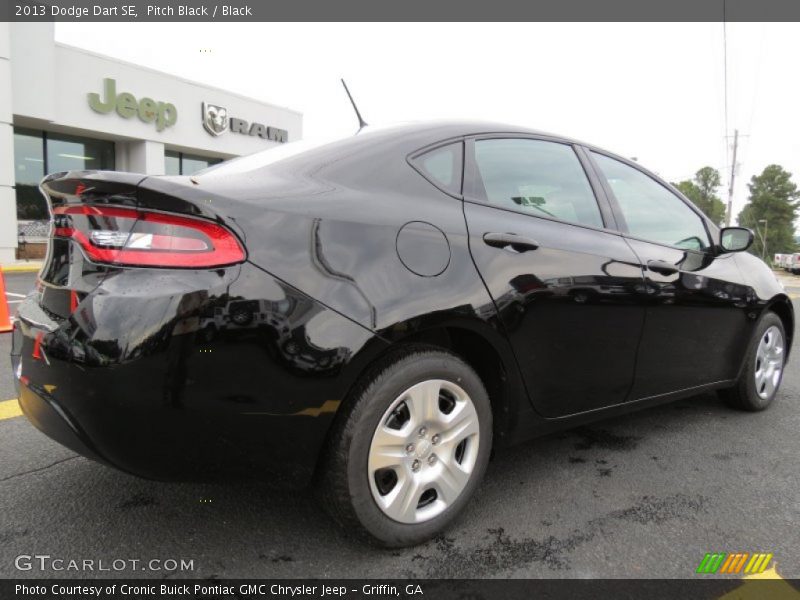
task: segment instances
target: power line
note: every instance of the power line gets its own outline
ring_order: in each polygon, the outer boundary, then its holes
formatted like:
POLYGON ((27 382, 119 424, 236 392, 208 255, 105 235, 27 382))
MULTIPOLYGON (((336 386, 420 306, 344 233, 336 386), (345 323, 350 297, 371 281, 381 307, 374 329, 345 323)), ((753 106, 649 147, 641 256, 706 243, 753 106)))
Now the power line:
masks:
POLYGON ((736 160, 738 144, 738 129, 734 132, 733 155, 733 160, 731 164, 731 170, 729 190, 727 211, 726 216, 726 226, 730 226, 732 217, 732 211, 734 188, 736 169, 736 160))
POLYGON ((736 162, 738 146, 738 129, 734 131, 733 154, 732 160, 730 160, 730 150, 728 145, 729 117, 728 88, 728 77, 727 12, 727 0, 723 0, 723 62, 724 84, 724 122, 725 134, 724 132, 726 162, 730 162, 730 174, 728 192, 728 199, 725 220, 726 226, 730 226, 732 218, 734 189, 737 166, 736 162))
MULTIPOLYGON (((731 176, 729 182, 729 207, 725 222, 729 224, 732 217, 732 202, 734 194, 734 184, 735 174, 739 171, 742 164, 747 162, 751 145, 750 143, 744 144, 744 152, 738 152, 739 162, 737 162, 737 141, 751 136, 735 132, 734 136, 728 135, 729 119, 727 40, 727 22, 723 19, 724 67, 724 75, 725 85, 724 96, 725 128, 726 159, 729 159, 731 148, 728 143, 732 136, 734 140, 733 159, 730 163, 731 176)), ((750 107, 750 113, 748 121, 748 131, 752 132, 759 96, 761 74, 763 62, 766 33, 766 28, 762 25, 759 47, 753 76, 754 80, 752 101, 750 107)), ((725 17, 726 4, 727 0, 723 0, 723 17, 725 17)))
MULTIPOLYGON (((752 135, 759 97, 762 68, 764 60, 766 33, 766 26, 762 22, 758 54, 753 77, 754 81, 752 88, 753 92, 747 129, 752 135)), ((744 143, 743 149, 740 153, 739 168, 743 164, 747 164, 753 143, 744 143)), ((749 136, 743 135, 739 135, 740 138, 749 136)))
POLYGON ((727 139, 729 130, 728 109, 728 78, 727 55, 727 32, 726 9, 726 0, 723 0, 723 59, 724 81, 724 90, 723 94, 724 98, 724 134, 726 139, 725 143, 726 153, 726 162, 729 162, 729 151, 727 139))

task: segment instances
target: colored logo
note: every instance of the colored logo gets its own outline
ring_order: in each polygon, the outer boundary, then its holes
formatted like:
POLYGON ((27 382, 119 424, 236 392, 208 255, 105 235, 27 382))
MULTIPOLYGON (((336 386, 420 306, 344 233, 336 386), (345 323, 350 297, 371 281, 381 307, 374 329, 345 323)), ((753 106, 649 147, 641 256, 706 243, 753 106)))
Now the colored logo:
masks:
POLYGON ((706 553, 700 564, 697 568, 696 573, 701 574, 737 574, 742 573, 746 574, 761 573, 767 569, 773 557, 773 553, 749 553, 745 552, 735 553, 722 553, 706 553))

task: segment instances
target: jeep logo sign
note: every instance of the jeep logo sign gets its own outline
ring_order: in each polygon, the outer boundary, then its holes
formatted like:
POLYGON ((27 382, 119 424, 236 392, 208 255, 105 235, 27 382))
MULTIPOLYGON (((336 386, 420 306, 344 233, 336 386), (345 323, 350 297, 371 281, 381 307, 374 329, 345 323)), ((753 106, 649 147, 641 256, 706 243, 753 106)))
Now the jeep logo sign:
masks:
POLYGON ((228 131, 235 133, 259 137, 263 139, 283 143, 288 142, 288 134, 286 130, 261 124, 256 122, 250 123, 245 120, 235 117, 229 117, 227 109, 221 106, 202 102, 202 119, 203 125, 207 132, 214 136, 218 136, 228 131))
POLYGON ((116 80, 111 78, 104 78, 104 97, 102 101, 98 93, 88 93, 88 105, 95 111, 102 114, 106 114, 115 110, 121 117, 129 119, 136 115, 145 123, 155 123, 157 131, 161 131, 177 122, 177 109, 172 103, 158 102, 148 97, 137 100, 133 94, 126 92, 116 94, 116 80))

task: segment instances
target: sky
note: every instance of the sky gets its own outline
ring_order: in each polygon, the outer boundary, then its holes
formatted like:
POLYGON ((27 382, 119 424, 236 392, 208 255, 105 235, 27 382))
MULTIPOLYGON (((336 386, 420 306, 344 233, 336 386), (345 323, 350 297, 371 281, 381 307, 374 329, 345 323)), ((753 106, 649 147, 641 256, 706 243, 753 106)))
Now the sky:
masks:
POLYGON ((305 140, 345 137, 354 133, 358 124, 339 80, 344 77, 367 123, 374 125, 442 118, 488 119, 570 136, 635 159, 671 182, 690 178, 702 166, 712 166, 722 173, 721 199, 727 200, 733 130, 740 130, 734 198, 734 220, 748 198, 747 181, 770 163, 781 164, 800 184, 800 79, 797 74, 800 51, 800 23, 727 23, 727 131, 726 127, 723 23, 192 23, 77 23, 57 23, 56 40, 303 112, 305 140))

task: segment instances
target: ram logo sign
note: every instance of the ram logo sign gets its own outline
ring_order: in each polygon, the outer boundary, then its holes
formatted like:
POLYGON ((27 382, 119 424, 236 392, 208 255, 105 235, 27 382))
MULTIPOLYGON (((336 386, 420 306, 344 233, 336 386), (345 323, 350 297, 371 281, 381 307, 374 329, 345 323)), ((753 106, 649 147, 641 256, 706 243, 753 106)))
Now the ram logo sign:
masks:
POLYGON ((218 136, 225 132, 228 128, 228 123, 227 110, 223 107, 203 102, 203 124, 205 128, 211 135, 218 136))
POLYGON ((227 108, 218 105, 202 102, 202 111, 203 125, 207 132, 216 137, 221 135, 227 131, 234 133, 259 137, 266 140, 283 143, 288 141, 288 134, 286 130, 266 125, 256 122, 252 122, 236 117, 229 116, 227 108))
POLYGON ((733 553, 721 553, 706 553, 700 564, 697 568, 696 573, 701 574, 740 574, 738 573, 750 574, 761 573, 767 569, 773 557, 773 553, 749 553, 745 552, 733 553))

